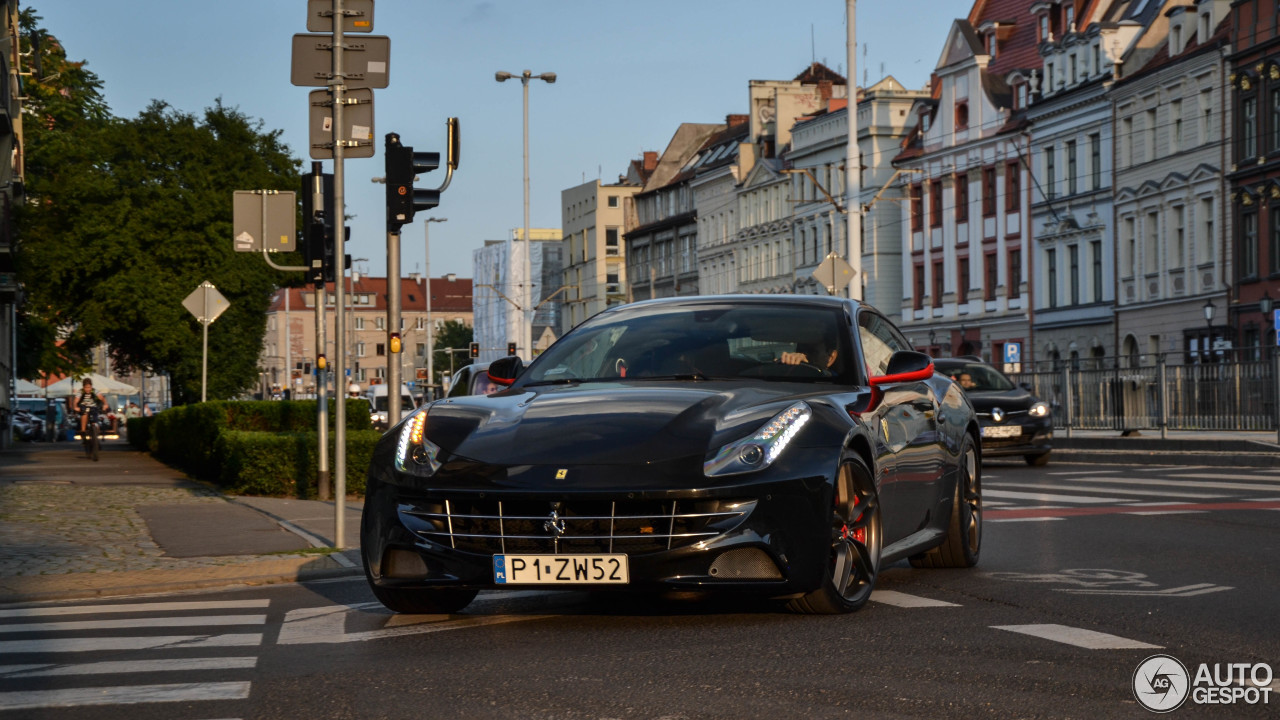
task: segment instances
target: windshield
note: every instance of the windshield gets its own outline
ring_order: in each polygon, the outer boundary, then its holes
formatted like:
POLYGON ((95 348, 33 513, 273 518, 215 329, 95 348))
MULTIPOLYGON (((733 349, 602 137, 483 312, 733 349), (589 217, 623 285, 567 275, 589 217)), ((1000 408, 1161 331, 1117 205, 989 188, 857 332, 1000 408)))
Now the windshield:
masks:
POLYGON ((995 369, 985 364, 970 363, 968 364, 939 366, 938 370, 949 376, 967 391, 974 392, 1008 391, 1014 389, 1013 383, 995 369))
MULTIPOLYGON (((389 405, 386 395, 375 397, 375 410, 378 412, 387 412, 389 405)), ((402 396, 402 411, 412 411, 415 407, 411 398, 407 396, 402 396)))
POLYGON ((650 378, 701 379, 753 378, 782 381, 855 383, 848 334, 848 322, 839 308, 755 302, 737 304, 720 302, 640 306, 598 315, 559 340, 531 365, 521 384, 650 378))

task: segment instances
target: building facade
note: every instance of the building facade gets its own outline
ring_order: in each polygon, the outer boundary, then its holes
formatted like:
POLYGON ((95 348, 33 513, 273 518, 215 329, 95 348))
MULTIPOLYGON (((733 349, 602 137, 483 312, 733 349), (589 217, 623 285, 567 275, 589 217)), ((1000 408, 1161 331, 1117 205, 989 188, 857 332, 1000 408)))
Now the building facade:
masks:
POLYGON ((512 230, 512 240, 489 240, 473 252, 474 293, 473 298, 474 340, 480 344, 479 362, 487 362, 506 355, 509 343, 517 343, 518 354, 529 361, 558 338, 560 322, 559 299, 563 293, 563 232, 558 228, 530 228, 532 242, 528 244, 529 282, 526 288, 524 270, 526 245, 523 241, 523 227, 512 230), (524 330, 531 323, 530 340, 532 348, 524 348, 524 330))
POLYGON ((626 301, 626 256, 623 238, 630 228, 629 219, 634 219, 634 196, 641 188, 635 185, 602 183, 595 180, 562 191, 563 262, 561 316, 558 331, 561 335, 591 316, 609 307, 626 301))
POLYGON ((738 199, 737 188, 751 169, 754 158, 754 147, 747 143, 749 126, 746 115, 731 115, 726 118, 727 129, 707 142, 696 168, 695 176, 690 182, 698 215, 697 255, 700 292, 705 295, 738 293, 737 270, 738 264, 734 249, 738 228, 738 199))
POLYGON ((1227 0, 1203 0, 1197 3, 1171 3, 1165 10, 1168 27, 1152 60, 1117 82, 1113 91, 1115 148, 1116 318, 1117 349, 1124 363, 1134 366, 1165 354, 1181 355, 1188 363, 1212 359, 1232 344, 1228 304, 1232 262, 1230 242, 1234 217, 1228 209, 1224 162, 1227 158, 1224 139, 1231 135, 1230 101, 1227 94, 1228 10, 1227 0))

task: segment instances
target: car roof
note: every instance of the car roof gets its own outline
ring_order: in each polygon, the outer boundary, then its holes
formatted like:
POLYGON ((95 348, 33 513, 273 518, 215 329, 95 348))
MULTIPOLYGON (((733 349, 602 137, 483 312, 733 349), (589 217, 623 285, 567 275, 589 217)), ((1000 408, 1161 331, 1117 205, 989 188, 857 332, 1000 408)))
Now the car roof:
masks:
POLYGON ((754 295, 744 294, 693 296, 652 299, 613 307, 609 311, 615 311, 632 308, 666 305, 744 304, 803 305, 834 308, 852 305, 856 306, 860 305, 859 301, 830 296, 769 294, 754 295))

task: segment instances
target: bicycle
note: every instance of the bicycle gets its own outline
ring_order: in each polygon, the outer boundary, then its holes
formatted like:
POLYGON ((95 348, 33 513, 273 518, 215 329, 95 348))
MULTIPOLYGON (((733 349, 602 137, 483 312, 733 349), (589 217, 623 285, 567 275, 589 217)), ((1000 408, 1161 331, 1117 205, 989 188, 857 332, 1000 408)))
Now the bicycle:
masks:
POLYGON ((99 435, 99 414, 97 408, 90 408, 87 413, 87 417, 85 425, 85 431, 80 434, 84 445, 86 456, 90 458, 95 462, 99 461, 100 440, 99 435))

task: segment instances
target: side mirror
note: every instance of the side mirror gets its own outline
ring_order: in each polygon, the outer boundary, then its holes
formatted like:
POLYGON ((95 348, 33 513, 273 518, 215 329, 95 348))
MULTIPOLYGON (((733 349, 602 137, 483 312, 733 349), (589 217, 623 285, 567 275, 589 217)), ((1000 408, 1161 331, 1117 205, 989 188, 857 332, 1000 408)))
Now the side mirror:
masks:
POLYGON ((504 386, 510 386, 522 372, 524 368, 522 359, 517 356, 505 356, 492 362, 487 369, 488 378, 494 383, 504 386))
POLYGON ((926 380, 932 377, 934 373, 934 367, 932 359, 928 354, 912 351, 898 351, 892 355, 887 366, 885 375, 870 377, 871 386, 879 386, 891 384, 926 380))
POLYGON ((1025 381, 1017 383, 1019 387, 1029 392, 1033 392, 1033 386, 1028 382, 1025 381))

